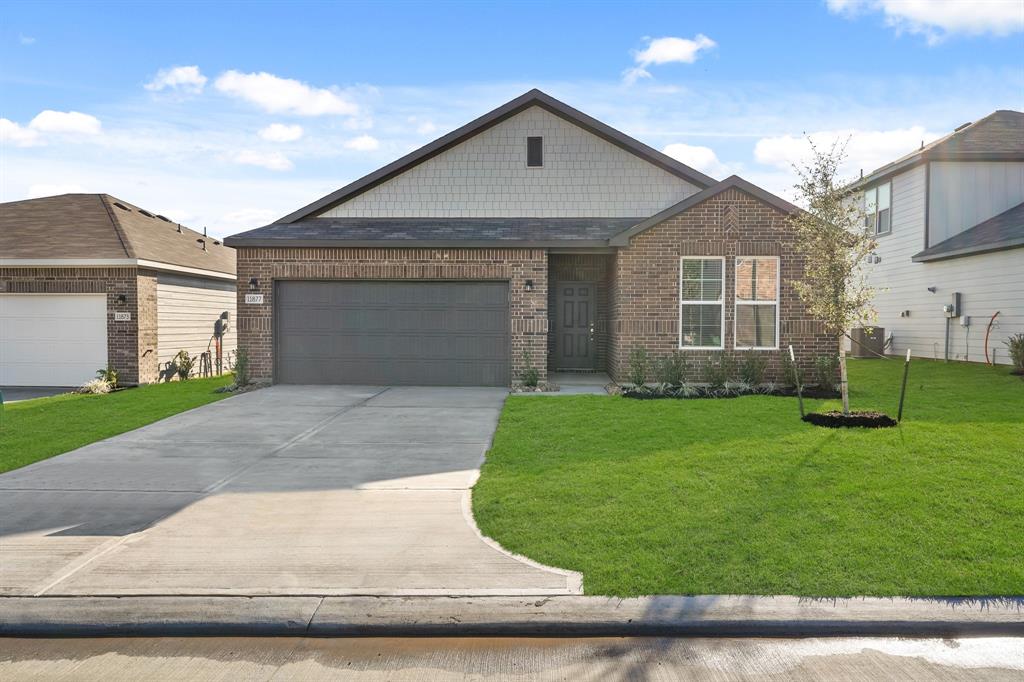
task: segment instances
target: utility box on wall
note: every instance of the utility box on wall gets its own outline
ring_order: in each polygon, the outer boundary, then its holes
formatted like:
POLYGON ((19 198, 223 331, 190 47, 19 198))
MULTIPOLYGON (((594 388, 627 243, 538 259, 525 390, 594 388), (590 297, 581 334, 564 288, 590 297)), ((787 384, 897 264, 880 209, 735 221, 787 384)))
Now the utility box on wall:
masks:
POLYGON ((851 335, 852 340, 851 347, 851 356, 858 358, 872 358, 877 357, 883 354, 885 331, 883 327, 873 327, 869 329, 865 328, 856 328, 852 330, 851 335))

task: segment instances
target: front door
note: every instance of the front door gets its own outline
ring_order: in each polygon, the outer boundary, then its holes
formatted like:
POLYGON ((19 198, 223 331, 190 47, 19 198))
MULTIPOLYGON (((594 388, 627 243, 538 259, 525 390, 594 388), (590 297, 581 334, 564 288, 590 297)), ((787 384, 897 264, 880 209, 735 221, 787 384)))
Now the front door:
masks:
POLYGON ((594 341, 594 312, 595 290, 593 283, 579 282, 556 283, 556 332, 555 336, 556 354, 556 369, 596 369, 594 341))

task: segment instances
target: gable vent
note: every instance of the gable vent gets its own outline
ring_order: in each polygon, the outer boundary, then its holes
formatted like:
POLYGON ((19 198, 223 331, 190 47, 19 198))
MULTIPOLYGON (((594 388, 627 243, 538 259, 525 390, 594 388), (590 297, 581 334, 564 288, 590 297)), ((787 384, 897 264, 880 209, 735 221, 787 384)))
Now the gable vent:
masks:
POLYGON ((527 137, 527 167, 543 167, 543 138, 539 136, 534 137, 527 137))

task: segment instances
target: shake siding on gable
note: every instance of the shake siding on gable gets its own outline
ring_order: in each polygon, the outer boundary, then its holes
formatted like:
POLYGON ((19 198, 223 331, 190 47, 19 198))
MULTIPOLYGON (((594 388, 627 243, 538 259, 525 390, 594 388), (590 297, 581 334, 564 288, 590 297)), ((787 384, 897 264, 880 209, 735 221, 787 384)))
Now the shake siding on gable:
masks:
POLYGON ((699 191, 697 187, 539 107, 532 107, 399 175, 319 215, 326 217, 629 217, 651 215, 699 191), (526 166, 527 140, 530 136, 543 136, 543 167, 526 166))
POLYGON ((999 325, 992 332, 989 349, 996 349, 996 361, 1006 364, 1009 360, 1003 341, 1012 334, 1024 332, 1024 248, 927 263, 913 263, 911 257, 924 248, 925 210, 925 169, 922 165, 894 177, 892 190, 893 224, 892 234, 879 237, 877 253, 883 260, 872 266, 868 279, 878 289, 875 302, 879 315, 877 324, 894 336, 890 353, 904 354, 909 346, 914 356, 941 359, 944 355, 945 319, 942 309, 955 290, 962 293, 963 313, 971 318, 971 327, 964 329, 957 318, 951 321, 950 358, 983 362, 985 328, 991 315, 1000 310, 999 325), (908 310, 911 315, 901 318, 900 313, 908 310), (927 290, 932 286, 937 288, 934 294, 927 290))

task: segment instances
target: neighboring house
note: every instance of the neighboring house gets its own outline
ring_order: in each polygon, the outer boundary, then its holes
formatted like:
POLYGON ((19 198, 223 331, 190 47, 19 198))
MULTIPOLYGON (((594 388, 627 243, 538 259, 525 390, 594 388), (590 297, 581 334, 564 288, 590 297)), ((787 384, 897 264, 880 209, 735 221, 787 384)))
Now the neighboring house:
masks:
POLYGON ((953 133, 867 175, 853 186, 861 191, 870 226, 877 234, 876 262, 870 269, 869 280, 878 290, 875 302, 879 315, 877 323, 891 339, 888 352, 904 354, 909 347, 915 356, 985 361, 985 333, 992 315, 999 313, 988 344, 998 363, 1011 362, 1004 342, 1010 335, 1024 331, 1024 113, 1001 110, 957 129, 953 133), (957 293, 960 308, 946 313, 944 306, 952 306, 957 293))
POLYGON ((535 89, 439 139, 268 226, 229 237, 225 242, 238 250, 239 344, 248 350, 252 375, 284 383, 509 385, 531 366, 544 378, 548 371, 603 371, 624 380, 631 350, 643 347, 656 359, 681 348, 690 358, 694 379, 710 358, 748 352, 763 354, 773 375, 779 373, 779 349, 793 343, 808 372, 816 356, 838 349, 798 301, 790 282, 802 269, 786 219, 795 207, 735 176, 720 183, 535 89))
POLYGON ((70 194, 0 204, 0 386, 74 386, 94 377, 98 368, 114 367, 124 384, 157 382, 160 369, 182 348, 194 356, 210 349, 216 321, 226 315, 228 330, 222 349, 225 355, 235 347, 235 254, 232 248, 172 221, 105 194, 70 194))

